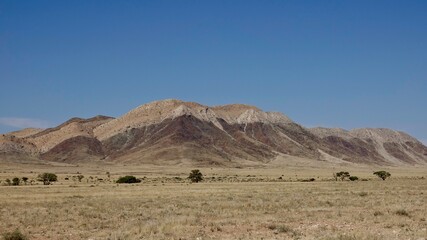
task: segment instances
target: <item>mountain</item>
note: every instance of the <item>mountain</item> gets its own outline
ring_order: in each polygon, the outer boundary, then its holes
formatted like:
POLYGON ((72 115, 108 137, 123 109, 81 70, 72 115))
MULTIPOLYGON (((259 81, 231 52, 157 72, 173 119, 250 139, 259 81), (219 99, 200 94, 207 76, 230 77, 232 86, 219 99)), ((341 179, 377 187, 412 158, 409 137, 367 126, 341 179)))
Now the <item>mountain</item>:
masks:
POLYGON ((342 129, 312 128, 310 131, 330 144, 334 148, 337 153, 347 154, 347 157, 353 157, 364 156, 370 159, 376 159, 380 161, 385 161, 386 163, 395 164, 405 163, 410 164, 422 164, 426 162, 427 152, 427 148, 420 142, 416 139, 405 133, 389 129, 379 128, 375 129, 371 128, 353 129, 355 130, 347 131, 342 129))
POLYGON ((210 107, 198 103, 175 100, 164 100, 145 104, 118 118, 99 116, 87 119, 74 118, 54 128, 44 129, 26 129, 2 135, 0 139, 0 160, 18 156, 22 159, 27 158, 70 163, 110 162, 115 163, 172 165, 171 164, 232 166, 251 164, 268 164, 281 156, 293 156, 320 161, 332 161, 385 165, 427 165, 427 147, 414 138, 405 133, 387 129, 357 129, 349 131, 341 129, 315 128, 305 128, 281 113, 275 112, 265 112, 254 106, 238 104, 210 107))
POLYGON ((36 157, 40 159, 53 161, 70 162, 94 160, 104 157, 102 145, 93 135, 93 129, 98 126, 107 122, 114 118, 102 116, 97 116, 89 119, 73 118, 62 124, 54 128, 43 129, 25 129, 5 134, 0 137, 0 156, 5 159, 14 156, 19 155, 21 159, 27 156, 36 157))

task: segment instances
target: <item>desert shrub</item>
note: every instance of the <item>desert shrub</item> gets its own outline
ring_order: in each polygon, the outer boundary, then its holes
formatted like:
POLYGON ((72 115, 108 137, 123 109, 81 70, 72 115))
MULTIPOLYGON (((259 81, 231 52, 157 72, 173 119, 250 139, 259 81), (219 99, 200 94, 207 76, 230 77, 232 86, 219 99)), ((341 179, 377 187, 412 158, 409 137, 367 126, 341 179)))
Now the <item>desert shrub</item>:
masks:
POLYGON ((16 177, 12 179, 12 185, 15 186, 19 186, 20 184, 20 179, 16 177))
POLYGON ((349 180, 354 181, 358 180, 358 177, 356 176, 351 176, 350 175, 349 180))
POLYGON ((201 170, 196 169, 191 171, 188 178, 192 181, 190 182, 195 182, 195 183, 199 182, 203 180, 203 174, 199 171, 201 170))
POLYGON ((387 180, 385 179, 391 176, 391 174, 389 172, 385 171, 379 171, 372 173, 377 176, 383 180, 387 180))
POLYGON ((57 181, 57 175, 52 173, 43 173, 38 175, 38 179, 36 180, 43 182, 44 185, 50 185, 51 182, 53 182, 57 181))
POLYGON ((123 176, 125 177, 121 177, 115 182, 118 183, 137 183, 141 182, 141 180, 136 178, 135 176, 123 176))
POLYGON ((346 179, 344 178, 348 178, 350 177, 350 173, 345 171, 340 171, 342 172, 338 172, 334 174, 334 177, 336 181, 337 181, 339 177, 342 181, 346 179))
POLYGON ((22 181, 26 184, 27 184, 28 178, 29 177, 22 177, 22 181))
POLYGON ((84 176, 80 174, 81 175, 77 175, 77 178, 80 183, 81 181, 84 177, 84 176))
POLYGON ((305 179, 299 180, 302 182, 311 182, 315 181, 315 178, 308 178, 310 179, 305 179))
POLYGON ((405 216, 409 216, 409 214, 406 210, 402 209, 400 209, 395 212, 396 215, 405 216))
POLYGON ((15 231, 6 233, 3 234, 3 239, 6 240, 27 240, 28 238, 17 229, 15 231))
POLYGON ((13 184, 12 183, 10 179, 6 179, 5 182, 5 184, 9 186, 13 184))

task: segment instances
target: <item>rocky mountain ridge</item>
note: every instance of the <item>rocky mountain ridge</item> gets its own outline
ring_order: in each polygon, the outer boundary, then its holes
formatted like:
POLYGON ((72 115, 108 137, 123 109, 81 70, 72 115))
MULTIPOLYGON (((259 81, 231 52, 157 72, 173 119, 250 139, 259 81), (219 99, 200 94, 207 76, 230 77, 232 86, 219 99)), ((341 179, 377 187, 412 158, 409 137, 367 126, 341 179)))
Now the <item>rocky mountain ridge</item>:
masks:
POLYGON ((0 135, 0 160, 12 155, 24 157, 29 156, 38 158, 44 161, 52 161, 72 163, 77 162, 105 161, 114 163, 149 164, 179 164, 202 165, 239 165, 247 163, 256 164, 267 164, 279 156, 295 156, 320 161, 326 161, 331 158, 346 162, 385 165, 427 165, 427 147, 416 139, 403 132, 387 129, 375 129, 367 128, 348 131, 336 128, 305 128, 281 113, 273 112, 265 112, 254 106, 235 104, 211 107, 196 103, 170 99, 145 104, 132 110, 119 118, 100 116, 88 119, 74 118, 54 128, 44 129, 28 129, 0 135))

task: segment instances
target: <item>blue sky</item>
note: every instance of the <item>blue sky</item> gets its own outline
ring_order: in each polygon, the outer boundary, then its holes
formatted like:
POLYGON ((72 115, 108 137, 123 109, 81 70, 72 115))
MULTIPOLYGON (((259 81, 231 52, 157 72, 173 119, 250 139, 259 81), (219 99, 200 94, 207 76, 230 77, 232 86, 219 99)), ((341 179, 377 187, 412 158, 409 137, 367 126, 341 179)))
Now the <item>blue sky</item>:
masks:
POLYGON ((425 142, 427 137, 427 1, 170 1, 17 1, 1 0, 0 5, 0 133, 24 127, 37 126, 46 127, 58 124, 74 116, 89 117, 99 114, 117 117, 137 106, 154 100, 174 98, 212 105, 231 103, 244 103, 254 105, 268 111, 280 111, 305 126, 343 127, 347 129, 363 127, 386 127, 405 131, 425 142))

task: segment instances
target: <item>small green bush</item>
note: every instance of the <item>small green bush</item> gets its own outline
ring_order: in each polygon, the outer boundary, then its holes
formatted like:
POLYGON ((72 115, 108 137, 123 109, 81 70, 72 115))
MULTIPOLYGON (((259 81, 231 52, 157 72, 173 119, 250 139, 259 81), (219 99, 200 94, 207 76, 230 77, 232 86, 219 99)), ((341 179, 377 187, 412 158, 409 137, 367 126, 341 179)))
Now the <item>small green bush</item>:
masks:
POLYGON ((138 179, 134 176, 123 176, 125 177, 121 177, 115 182, 118 183, 129 183, 127 184, 134 183, 140 183, 141 181, 142 180, 138 179))
POLYGON ((28 238, 17 229, 16 230, 12 232, 6 233, 3 234, 3 239, 6 240, 27 240, 28 238))
POLYGON ((349 180, 353 181, 357 181, 358 179, 358 177, 356 176, 351 176, 350 175, 349 180))

